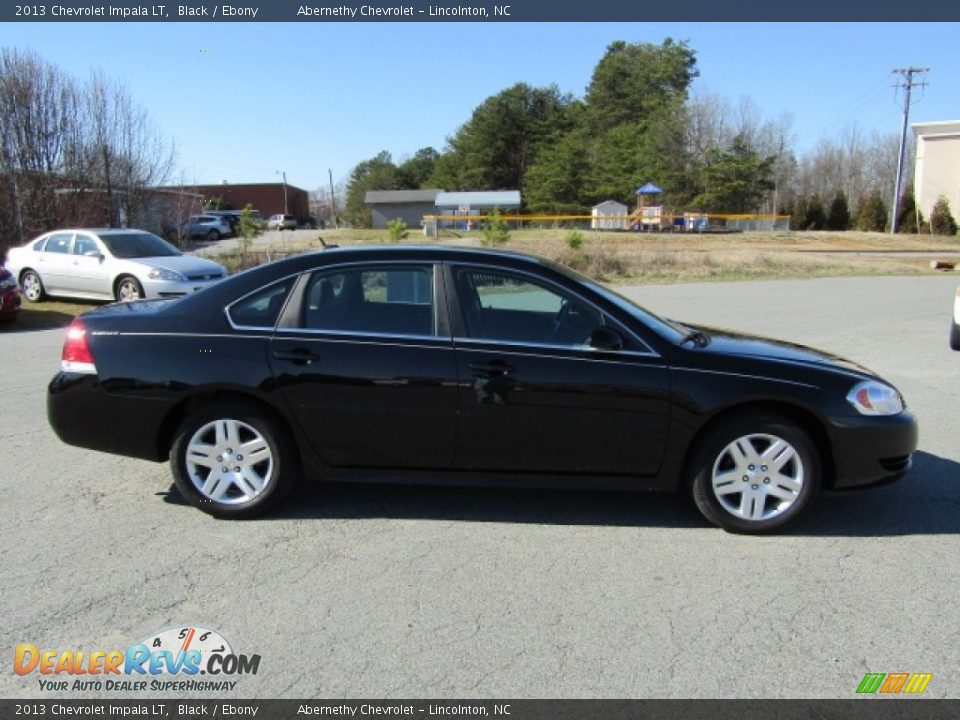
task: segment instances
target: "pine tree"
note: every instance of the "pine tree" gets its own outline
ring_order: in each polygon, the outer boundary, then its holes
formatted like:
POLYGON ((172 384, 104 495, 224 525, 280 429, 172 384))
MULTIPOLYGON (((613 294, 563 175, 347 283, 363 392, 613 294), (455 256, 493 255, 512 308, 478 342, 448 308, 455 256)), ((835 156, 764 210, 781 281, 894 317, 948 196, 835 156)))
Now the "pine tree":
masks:
POLYGON ((805 229, 812 230, 820 230, 825 227, 827 219, 822 200, 818 194, 815 194, 810 198, 805 218, 805 229))
POLYGON ((880 232, 885 231, 887 219, 887 210, 882 198, 879 193, 875 191, 862 200, 857 210, 856 223, 857 230, 880 232))
POLYGON ((908 186, 905 190, 898 203, 897 220, 897 231, 903 233, 918 233, 923 222, 922 215, 916 205, 914 190, 912 186, 908 186))
POLYGON ((846 194, 841 190, 836 193, 831 205, 826 221, 826 229, 831 230, 844 231, 849 229, 850 225, 850 214, 846 194))
POLYGON ((799 196, 795 201, 790 222, 792 230, 806 230, 806 218, 809 205, 808 199, 803 196, 799 196))
POLYGON ((957 234, 958 226, 950 210, 949 202, 945 196, 940 195, 937 200, 932 210, 930 218, 930 226, 933 233, 938 235, 953 236, 957 234))

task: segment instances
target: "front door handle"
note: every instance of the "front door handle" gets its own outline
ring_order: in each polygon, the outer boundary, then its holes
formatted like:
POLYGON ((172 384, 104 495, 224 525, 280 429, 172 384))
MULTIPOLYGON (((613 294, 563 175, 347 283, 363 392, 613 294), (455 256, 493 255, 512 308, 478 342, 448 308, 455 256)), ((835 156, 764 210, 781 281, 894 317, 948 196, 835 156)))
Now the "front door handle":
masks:
POLYGON ((505 376, 515 372, 515 367, 502 360, 493 360, 488 362, 483 362, 471 363, 467 366, 476 373, 488 376, 495 376, 500 375, 505 376))
POLYGON ((291 361, 297 364, 309 364, 320 359, 320 356, 305 348, 297 348, 291 351, 273 351, 273 357, 279 360, 291 361))

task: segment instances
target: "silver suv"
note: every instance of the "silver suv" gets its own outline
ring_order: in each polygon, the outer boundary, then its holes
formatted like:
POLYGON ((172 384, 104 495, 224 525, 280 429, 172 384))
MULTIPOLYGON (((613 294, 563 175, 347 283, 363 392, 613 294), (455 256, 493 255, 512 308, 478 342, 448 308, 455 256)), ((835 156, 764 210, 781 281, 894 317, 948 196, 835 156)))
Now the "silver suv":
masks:
POLYGON ((294 215, 286 214, 273 214, 268 220, 267 225, 267 229, 272 229, 283 230, 287 229, 292 230, 296 230, 298 226, 298 223, 294 215))
POLYGON ((224 217, 212 215, 199 215, 191 216, 184 225, 183 234, 190 238, 200 236, 212 242, 218 241, 221 237, 228 237, 232 235, 232 230, 230 225, 224 217))

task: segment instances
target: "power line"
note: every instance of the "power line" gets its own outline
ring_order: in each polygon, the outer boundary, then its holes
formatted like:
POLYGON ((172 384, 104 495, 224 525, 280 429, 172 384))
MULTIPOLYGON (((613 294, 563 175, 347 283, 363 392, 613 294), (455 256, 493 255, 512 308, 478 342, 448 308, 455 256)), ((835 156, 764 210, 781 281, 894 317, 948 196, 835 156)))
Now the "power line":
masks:
POLYGON ((912 90, 915 87, 926 87, 927 83, 913 79, 915 75, 929 73, 929 68, 911 67, 892 69, 893 74, 900 76, 894 87, 898 89, 903 88, 905 92, 905 99, 903 107, 903 123, 899 149, 897 171, 891 215, 891 234, 897 231, 897 213, 900 196, 904 158, 912 90))

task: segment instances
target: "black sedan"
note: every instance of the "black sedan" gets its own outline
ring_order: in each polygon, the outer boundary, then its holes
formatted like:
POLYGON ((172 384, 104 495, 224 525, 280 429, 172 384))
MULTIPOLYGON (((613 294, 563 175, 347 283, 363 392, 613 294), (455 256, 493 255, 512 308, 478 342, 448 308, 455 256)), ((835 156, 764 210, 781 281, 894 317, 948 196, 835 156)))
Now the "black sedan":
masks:
POLYGON ((918 427, 896 389, 863 367, 805 347, 663 320, 599 284, 543 259, 513 253, 439 247, 376 247, 333 249, 261 266, 182 299, 140 301, 99 307, 77 318, 69 329, 60 370, 49 386, 47 414, 61 440, 82 447, 169 463, 180 494, 203 511, 223 518, 250 517, 277 503, 303 475, 323 479, 594 487, 688 492, 708 520, 735 532, 765 532, 781 527, 808 509, 822 489, 865 486, 896 479, 909 469, 918 427))

